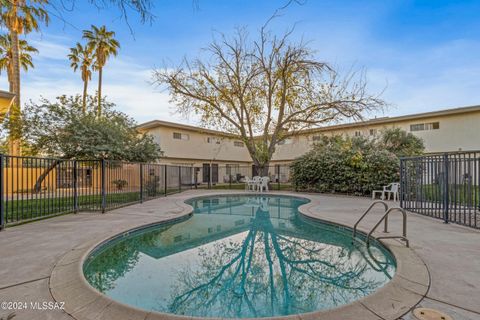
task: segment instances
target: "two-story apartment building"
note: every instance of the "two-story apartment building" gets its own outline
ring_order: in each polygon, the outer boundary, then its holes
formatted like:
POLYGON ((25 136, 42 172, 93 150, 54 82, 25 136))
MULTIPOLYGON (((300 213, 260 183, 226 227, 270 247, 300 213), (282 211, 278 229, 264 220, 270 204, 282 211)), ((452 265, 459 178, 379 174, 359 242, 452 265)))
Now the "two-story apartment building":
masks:
POLYGON ((11 93, 6 91, 0 90, 0 123, 2 123, 6 115, 9 111, 14 99, 15 95, 11 93))
MULTIPOLYGON (((287 140, 277 147, 271 164, 287 163, 307 152, 321 135, 378 136, 382 130, 389 128, 400 128, 423 139, 428 153, 476 150, 480 150, 480 106, 472 106, 393 117, 383 117, 355 123, 341 124, 305 130, 295 137, 287 140)), ((244 144, 234 135, 218 131, 158 120, 154 120, 140 125, 138 130, 151 134, 160 145, 164 155, 161 162, 165 163, 198 166, 218 165, 241 166, 251 165, 252 161, 244 144)))

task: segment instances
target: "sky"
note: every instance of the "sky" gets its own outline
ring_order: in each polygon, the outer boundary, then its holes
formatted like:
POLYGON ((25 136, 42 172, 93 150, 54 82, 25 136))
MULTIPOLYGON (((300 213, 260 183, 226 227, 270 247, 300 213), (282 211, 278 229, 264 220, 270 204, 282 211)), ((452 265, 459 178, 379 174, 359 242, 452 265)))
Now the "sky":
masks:
MULTIPOLYGON (((295 25, 295 31, 290 40, 307 40, 317 59, 332 64, 341 71, 353 68, 366 69, 369 93, 382 93, 382 98, 390 105, 385 111, 367 116, 393 116, 480 104, 480 1, 454 1, 438 0, 422 1, 400 0, 371 1, 345 0, 303 0, 303 5, 291 4, 280 16, 268 25, 272 33, 281 34, 295 25)), ((260 28, 276 9, 284 5, 286 0, 257 1, 251 0, 152 0, 154 21, 142 24, 136 12, 128 12, 128 24, 114 7, 104 8, 95 7, 85 0, 75 0, 74 6, 61 11, 62 19, 52 16, 50 24, 39 32, 27 35, 27 40, 40 51, 34 57, 35 68, 22 75, 22 100, 36 102, 42 97, 52 99, 62 94, 79 94, 83 91, 80 75, 71 69, 67 57, 69 48, 82 41, 82 30, 90 28, 90 24, 103 25, 115 31, 121 47, 118 57, 110 59, 104 71, 103 93, 122 111, 136 119, 139 123, 156 119, 194 124, 198 123, 194 117, 182 118, 169 101, 169 92, 152 84, 152 72, 155 68, 175 66, 185 57, 192 59, 204 55, 204 49, 219 32, 231 36, 239 26, 246 28, 254 40, 260 28)), ((6 73, 0 74, 0 89, 8 89, 6 73)), ((88 91, 93 94, 96 89, 97 79, 95 74, 88 91)))

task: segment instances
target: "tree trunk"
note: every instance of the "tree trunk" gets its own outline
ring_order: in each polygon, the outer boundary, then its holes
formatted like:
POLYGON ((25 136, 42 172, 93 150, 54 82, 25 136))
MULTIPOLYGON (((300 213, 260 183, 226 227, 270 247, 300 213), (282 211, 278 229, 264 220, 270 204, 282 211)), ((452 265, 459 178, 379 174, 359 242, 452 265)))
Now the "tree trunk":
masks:
POLYGON ((87 94, 88 80, 85 80, 84 83, 83 94, 82 107, 83 115, 87 114, 86 113, 86 102, 87 94))
POLYGON ((12 66, 9 66, 8 72, 7 75, 9 83, 9 92, 13 93, 14 92, 13 75, 13 70, 12 66))
POLYGON ((101 118, 102 110, 101 102, 102 98, 102 79, 103 67, 100 67, 99 70, 98 89, 98 99, 97 116, 101 118))
POLYGON ((268 176, 269 162, 265 163, 261 163, 257 160, 255 159, 253 160, 257 175, 260 176, 268 176))
POLYGON ((268 175, 269 171, 269 163, 267 162, 268 163, 261 164, 258 169, 258 172, 260 176, 270 176, 268 175))
POLYGON ((35 193, 36 192, 37 193, 41 191, 41 187, 43 182, 51 171, 58 165, 62 162, 59 160, 54 160, 56 161, 52 161, 52 162, 40 176, 38 177, 33 189, 35 193))
POLYGON ((20 143, 21 133, 20 118, 21 114, 20 105, 20 73, 19 50, 19 42, 18 33, 15 31, 10 31, 10 35, 12 43, 12 77, 10 85, 11 91, 15 96, 13 103, 10 110, 10 116, 9 129, 10 133, 9 146, 9 151, 10 155, 20 155, 20 143))

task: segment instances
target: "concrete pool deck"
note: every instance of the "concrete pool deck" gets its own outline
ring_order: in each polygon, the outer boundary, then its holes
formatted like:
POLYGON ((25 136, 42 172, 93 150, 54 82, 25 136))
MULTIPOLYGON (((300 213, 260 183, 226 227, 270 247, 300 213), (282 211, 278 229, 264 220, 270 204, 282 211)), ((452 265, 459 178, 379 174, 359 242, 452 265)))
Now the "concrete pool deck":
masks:
MULTIPOLYGON (((0 301, 23 302, 55 302, 50 287, 52 271, 55 266, 69 264, 69 257, 75 256, 76 249, 84 249, 102 240, 108 235, 118 233, 130 228, 175 218, 185 212, 186 207, 182 200, 192 197, 211 194, 238 193, 238 191, 200 190, 190 190, 182 193, 111 211, 106 214, 90 213, 73 214, 10 228, 0 232, 0 301)), ((438 220, 414 214, 408 214, 408 237, 411 243, 411 248, 425 263, 429 269, 431 280, 429 291, 419 305, 445 311, 455 319, 480 319, 480 240, 480 231, 451 224, 447 225, 438 220)), ((309 194, 308 197, 316 201, 307 209, 310 214, 318 218, 351 226, 372 201, 364 198, 309 194)), ((25 310, 17 310, 15 319, 76 319, 63 310, 35 310, 29 304, 25 310)), ((367 229, 379 219, 382 210, 374 210, 361 225, 367 229)), ((392 233, 399 233, 401 223, 400 216, 392 215, 389 225, 392 233)), ((0 319, 4 318, 14 310, 0 309, 0 319)), ((390 318, 388 314, 370 317, 381 319, 390 318)), ((415 319, 408 312, 402 319, 415 319)), ((303 195, 298 193, 279 192, 282 194, 303 195)), ((360 319, 357 312, 354 319, 360 319)), ((125 316, 127 312, 119 310, 125 316)))

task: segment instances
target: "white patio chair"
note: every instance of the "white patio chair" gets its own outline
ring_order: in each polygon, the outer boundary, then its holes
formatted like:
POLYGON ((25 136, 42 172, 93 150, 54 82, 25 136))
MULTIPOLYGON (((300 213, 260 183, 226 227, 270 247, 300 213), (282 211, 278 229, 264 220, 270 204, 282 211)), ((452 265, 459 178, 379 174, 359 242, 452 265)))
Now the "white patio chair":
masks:
POLYGON ((253 180, 251 179, 247 176, 246 175, 244 179, 245 187, 245 191, 250 191, 253 185, 253 180))
POLYGON ((263 190, 268 191, 269 191, 268 184, 270 180, 271 179, 267 176, 263 176, 265 177, 261 177, 260 182, 258 185, 258 190, 259 192, 263 192, 263 190))
POLYGON ((245 185, 245 191, 255 191, 257 190, 257 186, 259 182, 259 178, 261 177, 256 176, 251 179, 247 176, 246 175, 244 179, 245 185))
POLYGON ((259 188, 259 186, 261 182, 261 177, 259 176, 254 176, 252 180, 252 185, 253 191, 257 191, 259 188))
POLYGON ((392 194, 393 196, 393 201, 398 201, 399 199, 399 194, 400 184, 398 183, 391 183, 388 185, 383 187, 383 190, 373 190, 372 193, 372 200, 376 199, 376 194, 380 193, 381 195, 381 200, 385 200, 385 196, 388 195, 388 199, 386 200, 390 200, 392 194))
POLYGON ((392 183, 385 187, 384 188, 384 194, 386 194, 388 195, 388 199, 389 201, 392 194, 393 196, 393 201, 399 201, 399 197, 400 183, 392 183), (387 188, 391 187, 390 188, 390 189, 387 188))

